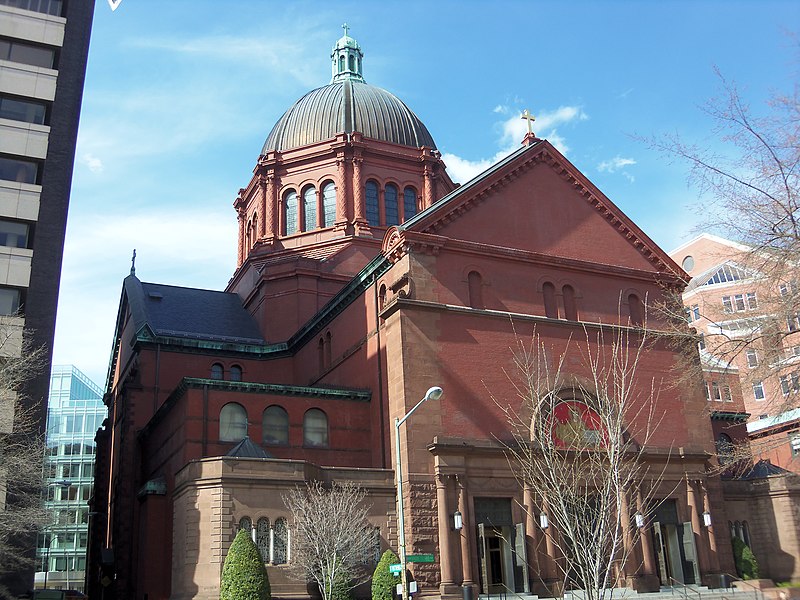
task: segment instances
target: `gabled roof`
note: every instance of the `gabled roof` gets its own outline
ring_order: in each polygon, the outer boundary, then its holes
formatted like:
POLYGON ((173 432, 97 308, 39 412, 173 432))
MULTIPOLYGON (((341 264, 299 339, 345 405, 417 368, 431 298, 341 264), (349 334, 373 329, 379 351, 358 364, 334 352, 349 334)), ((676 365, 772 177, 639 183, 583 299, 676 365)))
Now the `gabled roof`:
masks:
POLYGON ((146 326, 154 336, 178 337, 246 344, 263 344, 264 342, 255 319, 245 310, 238 295, 233 293, 140 282, 134 274, 124 279, 124 288, 137 332, 146 326))
POLYGON ((682 269, 626 215, 582 174, 574 165, 546 140, 536 139, 506 157, 401 225, 388 229, 383 246, 384 253, 388 255, 405 232, 433 234, 447 223, 457 218, 485 197, 496 194, 498 190, 540 162, 546 163, 575 188, 581 197, 616 229, 619 235, 623 237, 655 267, 657 271, 674 276, 685 282, 689 280, 682 269))
POLYGON ((749 252, 753 250, 750 246, 709 233, 702 233, 669 252, 670 256, 674 256, 683 250, 689 247, 699 241, 706 240, 727 246, 733 249, 744 252, 749 252))
POLYGON ((773 464, 768 460, 759 460, 746 472, 742 475, 734 479, 747 480, 761 479, 777 475, 793 475, 793 473, 787 470, 773 464))

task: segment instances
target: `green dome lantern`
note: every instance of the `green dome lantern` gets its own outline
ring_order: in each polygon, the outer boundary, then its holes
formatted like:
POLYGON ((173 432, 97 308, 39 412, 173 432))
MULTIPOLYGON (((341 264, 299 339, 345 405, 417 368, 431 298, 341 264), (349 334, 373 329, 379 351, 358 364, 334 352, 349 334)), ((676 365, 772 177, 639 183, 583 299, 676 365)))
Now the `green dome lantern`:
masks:
POLYGON ((357 41, 348 35, 348 24, 343 24, 344 34, 336 43, 331 54, 332 64, 332 78, 331 83, 341 82, 348 79, 353 81, 364 82, 362 74, 362 69, 363 53, 357 41))

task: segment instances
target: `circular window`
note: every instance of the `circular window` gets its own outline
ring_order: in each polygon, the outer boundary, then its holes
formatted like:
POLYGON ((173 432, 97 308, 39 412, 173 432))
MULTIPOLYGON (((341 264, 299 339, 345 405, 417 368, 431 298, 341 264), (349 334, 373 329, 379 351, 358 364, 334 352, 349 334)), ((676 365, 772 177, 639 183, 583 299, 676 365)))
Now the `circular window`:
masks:
POLYGON ((693 271, 695 264, 694 259, 692 255, 687 255, 683 260, 682 264, 682 268, 687 272, 693 271))
POLYGON ((575 400, 560 401, 553 409, 552 422, 552 437, 555 444, 562 448, 574 448, 587 449, 599 446, 603 443, 603 428, 598 413, 582 402, 575 400))

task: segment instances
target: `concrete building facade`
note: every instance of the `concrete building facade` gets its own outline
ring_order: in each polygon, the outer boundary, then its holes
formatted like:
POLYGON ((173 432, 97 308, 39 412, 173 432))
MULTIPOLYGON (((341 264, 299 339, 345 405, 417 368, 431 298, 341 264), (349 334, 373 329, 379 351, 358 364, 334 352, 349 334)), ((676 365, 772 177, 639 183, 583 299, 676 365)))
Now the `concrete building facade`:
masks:
MULTIPOLYGON (((17 350, 21 347, 23 332, 33 347, 45 347, 45 364, 41 374, 27 383, 24 394, 44 432, 51 357, 66 223, 80 110, 94 3, 75 0, 0 0, 0 312, 5 330, 12 332, 17 350)), ((30 590, 33 582, 33 568, 8 581, 14 591, 30 590)))

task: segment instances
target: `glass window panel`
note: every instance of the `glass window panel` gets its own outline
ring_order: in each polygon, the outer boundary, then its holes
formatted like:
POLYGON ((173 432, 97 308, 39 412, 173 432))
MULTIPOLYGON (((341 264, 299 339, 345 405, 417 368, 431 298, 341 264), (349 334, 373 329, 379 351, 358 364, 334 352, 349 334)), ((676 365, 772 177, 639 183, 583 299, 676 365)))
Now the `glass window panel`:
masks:
POLYGON ((288 529, 286 519, 281 517, 276 520, 274 526, 274 541, 273 564, 285 564, 287 560, 288 540, 288 529))
POLYGON ((0 5, 8 6, 38 12, 55 16, 62 16, 62 0, 0 0, 0 5))
POLYGON ((304 445, 314 447, 328 447, 328 422, 326 414, 318 409, 311 409, 305 413, 304 420, 304 445))
POLYGON ((28 248, 29 225, 25 223, 4 220, 0 220, 0 245, 9 247, 24 248, 28 248))
POLYGON ((220 413, 220 441, 239 441, 243 439, 247 436, 247 415, 245 409, 241 405, 234 403, 224 405, 220 413))
POLYGON ((33 66, 52 69, 54 67, 55 55, 55 51, 52 49, 16 41, 0 40, 0 59, 12 61, 33 66))
POLYGON ((36 124, 45 124, 47 111, 47 107, 44 103, 27 100, 19 100, 14 98, 0 97, 0 118, 13 120, 36 124))
POLYGON ((16 313, 19 311, 21 303, 21 291, 17 289, 0 287, 0 314, 7 315, 11 315, 16 313))
POLYGON ((222 380, 224 371, 222 365, 218 363, 212 364, 210 375, 211 379, 218 380, 222 380))
POLYGON ((298 204, 297 193, 292 190, 286 193, 284 197, 284 211, 285 235, 291 235, 297 233, 297 214, 298 204))
POLYGON ((304 220, 304 230, 309 231, 317 228, 317 205, 316 190, 312 187, 307 187, 303 192, 304 220))
POLYGON ((258 518, 256 529, 256 543, 263 562, 269 562, 270 544, 270 523, 269 519, 265 517, 258 518))
POLYGON ((385 210, 386 226, 399 225, 398 191, 397 187, 392 184, 387 184, 385 191, 385 210))
POLYGON ((408 220, 417 214, 417 194, 413 187, 406 187, 404 190, 404 220, 408 220))
POLYGON ((24 160, 0 157, 0 179, 21 183, 36 184, 38 175, 38 163, 24 160))
POLYGON ((323 200, 324 222, 324 227, 330 227, 335 224, 336 212, 336 190, 335 186, 331 181, 323 186, 323 200))
POLYGON ((366 218, 369 225, 374 226, 380 225, 379 216, 379 210, 378 187, 376 182, 372 181, 368 181, 365 186, 366 214, 366 218))
POLYGON ((242 371, 241 367, 235 365, 230 368, 229 374, 230 381, 242 381, 242 371))
POLYGON ((288 445, 289 439, 288 435, 289 425, 287 412, 281 406, 270 406, 264 411, 262 424, 263 436, 263 442, 267 444, 284 445, 288 445))

